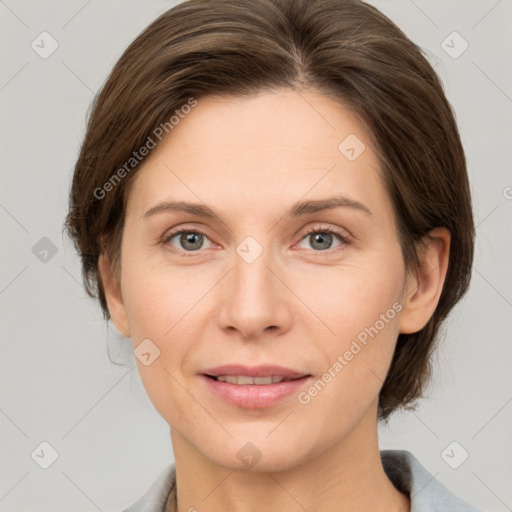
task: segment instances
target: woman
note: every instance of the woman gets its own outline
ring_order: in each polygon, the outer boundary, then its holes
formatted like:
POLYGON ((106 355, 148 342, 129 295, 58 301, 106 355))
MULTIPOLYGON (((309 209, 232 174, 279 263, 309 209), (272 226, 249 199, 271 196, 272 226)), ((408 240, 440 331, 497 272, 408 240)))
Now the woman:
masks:
POLYGON ((429 375, 429 359, 440 325, 468 288, 473 256, 474 227, 464 153, 453 114, 435 72, 416 46, 389 20, 372 6, 353 0, 188 0, 162 14, 125 50, 95 101, 74 173, 66 225, 80 255, 87 292, 99 300, 105 316, 132 342, 141 378, 153 404, 169 425, 175 461, 128 511, 240 511, 273 510, 476 511, 431 477, 409 451, 379 451, 377 423, 421 397, 429 375))

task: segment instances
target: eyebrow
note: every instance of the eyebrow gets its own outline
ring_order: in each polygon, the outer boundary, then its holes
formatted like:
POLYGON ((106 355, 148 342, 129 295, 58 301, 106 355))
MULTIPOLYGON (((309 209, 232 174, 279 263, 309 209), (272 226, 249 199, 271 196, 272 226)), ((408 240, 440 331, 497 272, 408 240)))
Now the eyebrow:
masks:
MULTIPOLYGON (((317 200, 309 200, 295 203, 284 216, 298 217, 313 213, 340 208, 348 208, 360 211, 370 216, 373 215, 369 208, 362 203, 344 196, 336 196, 317 200)), ((186 213, 206 218, 222 221, 219 215, 213 210, 205 204, 168 200, 157 204, 149 209, 141 218, 145 220, 161 213, 168 212, 178 212, 186 213)))

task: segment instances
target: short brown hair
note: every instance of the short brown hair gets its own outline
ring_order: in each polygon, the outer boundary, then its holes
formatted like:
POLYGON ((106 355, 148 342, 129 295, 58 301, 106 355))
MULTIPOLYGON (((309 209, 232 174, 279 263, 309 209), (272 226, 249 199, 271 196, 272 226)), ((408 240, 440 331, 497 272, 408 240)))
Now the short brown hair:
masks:
POLYGON ((375 8, 356 0, 186 0, 164 13, 148 26, 125 50, 92 104, 86 132, 75 168, 70 195, 70 207, 65 226, 81 258, 85 288, 90 296, 98 298, 106 321, 110 316, 98 268, 100 250, 104 247, 112 263, 115 279, 120 275, 120 251, 127 198, 138 164, 100 198, 98 192, 148 139, 154 130, 190 100, 213 95, 245 96, 263 90, 285 87, 301 90, 314 89, 347 105, 367 127, 380 160, 383 175, 397 215, 399 236, 406 268, 413 271, 418 269, 418 249, 430 229, 443 226, 451 231, 451 243, 447 275, 437 308, 426 326, 415 334, 399 334, 392 364, 379 396, 379 419, 386 419, 397 407, 408 407, 421 396, 431 373, 430 356, 442 321, 467 290, 470 281, 474 242, 474 226, 464 152, 452 110, 439 79, 420 49, 393 23, 375 8))

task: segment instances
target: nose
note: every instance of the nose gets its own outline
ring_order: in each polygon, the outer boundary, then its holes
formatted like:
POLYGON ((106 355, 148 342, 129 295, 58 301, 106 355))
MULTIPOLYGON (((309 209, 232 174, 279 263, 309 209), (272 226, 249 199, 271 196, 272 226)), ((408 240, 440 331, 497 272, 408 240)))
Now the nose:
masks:
POLYGON ((252 262, 235 253, 233 268, 226 277, 221 293, 223 294, 218 317, 219 326, 223 329, 229 331, 236 331, 244 340, 255 340, 270 336, 277 336, 290 328, 291 314, 288 302, 293 295, 283 282, 278 263, 265 250, 252 262))

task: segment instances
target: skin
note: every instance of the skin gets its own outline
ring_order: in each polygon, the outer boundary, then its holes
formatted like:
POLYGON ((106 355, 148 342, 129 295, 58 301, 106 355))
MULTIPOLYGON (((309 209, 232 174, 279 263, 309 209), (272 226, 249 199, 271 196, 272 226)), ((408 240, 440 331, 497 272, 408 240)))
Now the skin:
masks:
POLYGON ((134 348, 148 337, 161 352, 149 367, 136 360, 142 381, 154 406, 169 424, 177 470, 177 511, 201 510, 260 511, 410 511, 409 497, 397 491, 384 472, 379 453, 377 429, 378 395, 390 365, 398 334, 421 330, 435 310, 446 274, 450 236, 445 228, 434 229, 417 276, 406 272, 400 249, 393 207, 379 172, 379 163, 363 125, 342 105, 311 90, 299 93, 287 88, 245 97, 203 98, 153 151, 140 168, 128 200, 121 254, 120 282, 116 282, 106 254, 101 254, 99 265, 112 318, 119 331, 133 339, 134 348), (231 363, 278 364, 320 377, 349 347, 357 335, 398 302, 403 308, 306 406, 293 394, 274 407, 255 410, 230 405, 212 394, 198 374, 206 368, 231 363), (294 218, 285 214, 296 201, 328 198, 337 193, 364 204, 372 215, 347 206, 294 218), (167 211, 143 220, 144 213, 159 202, 171 199, 205 204, 217 212, 223 221, 167 211), (349 134, 355 134, 367 147, 355 161, 349 161, 337 148, 349 134), (248 264, 235 249, 250 234, 264 250, 256 260, 248 264), (305 233, 308 227, 333 228, 349 239, 347 244, 336 237, 322 244, 305 233), (162 243, 173 227, 200 229, 206 236, 188 245, 178 235, 162 243), (256 464, 247 469, 236 453, 250 441, 262 455, 256 464))

